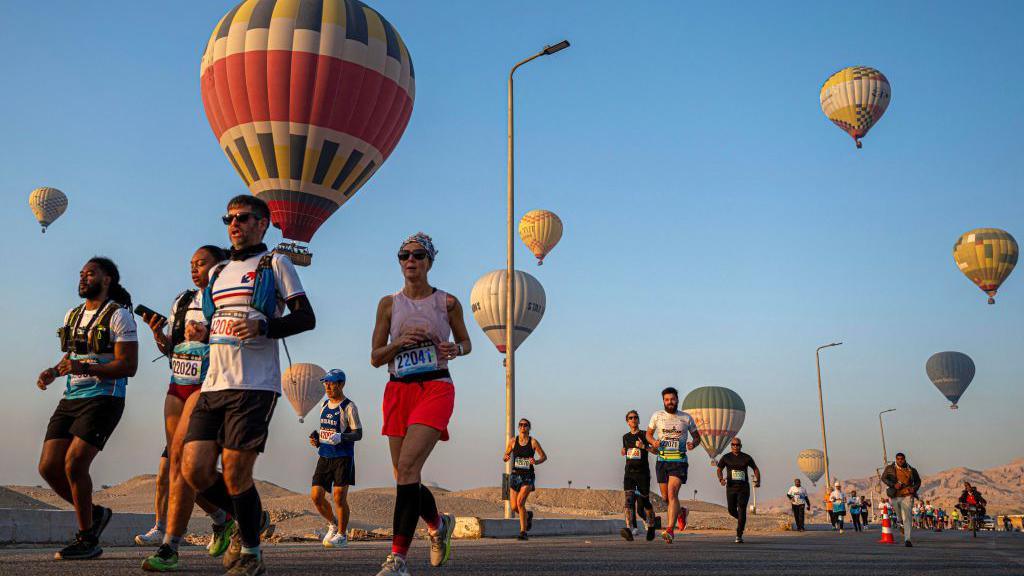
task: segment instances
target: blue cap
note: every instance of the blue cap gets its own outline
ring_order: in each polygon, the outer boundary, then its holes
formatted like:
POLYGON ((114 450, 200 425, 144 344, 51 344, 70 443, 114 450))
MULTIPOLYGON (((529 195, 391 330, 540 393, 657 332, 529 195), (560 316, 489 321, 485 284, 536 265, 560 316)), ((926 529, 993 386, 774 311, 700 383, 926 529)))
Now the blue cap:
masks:
POLYGON ((346 383, 346 376, 344 372, 340 369, 333 369, 326 373, 324 377, 320 379, 321 382, 325 382, 346 383))

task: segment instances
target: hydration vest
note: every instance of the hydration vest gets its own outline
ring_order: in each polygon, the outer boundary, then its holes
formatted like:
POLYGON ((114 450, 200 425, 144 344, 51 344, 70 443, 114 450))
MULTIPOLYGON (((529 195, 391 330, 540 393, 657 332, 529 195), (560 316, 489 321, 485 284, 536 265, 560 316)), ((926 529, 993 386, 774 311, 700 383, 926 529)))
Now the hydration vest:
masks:
POLYGON ((170 349, 185 341, 186 315, 188 308, 194 301, 198 293, 198 289, 188 289, 180 294, 176 301, 171 320, 170 349))
MULTIPOLYGON (((265 316, 268 320, 274 317, 278 302, 276 284, 272 267, 272 262, 275 251, 270 251, 263 255, 257 264, 250 306, 265 316)), ((203 297, 203 312, 207 322, 211 321, 216 309, 212 294, 214 285, 221 272, 227 264, 226 262, 217 265, 212 271, 209 282, 204 290, 203 297)))
POLYGON ((62 352, 80 354, 112 354, 114 350, 110 326, 113 315, 121 306, 112 300, 107 300, 94 315, 88 324, 84 327, 80 326, 85 309, 85 303, 78 306, 68 315, 67 322, 57 331, 62 352))

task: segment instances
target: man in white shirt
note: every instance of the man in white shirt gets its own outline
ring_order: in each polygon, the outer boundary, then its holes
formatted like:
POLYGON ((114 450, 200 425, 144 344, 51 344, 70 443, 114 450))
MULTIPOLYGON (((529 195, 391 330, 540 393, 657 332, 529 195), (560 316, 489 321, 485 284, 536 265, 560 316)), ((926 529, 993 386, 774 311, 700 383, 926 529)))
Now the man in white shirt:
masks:
POLYGON ((805 531, 805 512, 810 510, 810 504, 808 494, 805 488, 801 487, 801 479, 794 479, 794 483, 787 492, 787 496, 790 500, 795 521, 797 531, 805 531))
POLYGON ((292 263, 287 257, 268 251, 262 240, 270 224, 270 212, 266 203, 252 195, 239 195, 228 202, 228 212, 222 219, 227 228, 232 245, 231 258, 227 264, 213 268, 203 296, 204 313, 209 319, 209 367, 185 437, 183 472, 190 484, 213 504, 234 512, 238 530, 222 560, 230 575, 255 576, 265 571, 260 549, 260 533, 269 526, 269 516, 263 509, 251 474, 258 454, 265 448, 269 424, 281 390, 278 339, 315 328, 315 317, 292 263), (222 460, 223 475, 216 468, 218 457, 222 460))
POLYGON ((668 503, 668 524, 662 535, 663 539, 670 544, 673 540, 678 517, 681 531, 685 526, 685 508, 681 508, 678 495, 682 485, 686 483, 688 472, 687 450, 692 449, 700 443, 700 435, 693 419, 688 413, 678 410, 678 393, 675 388, 669 387, 662 390, 663 409, 652 414, 646 434, 648 443, 657 447, 656 477, 663 497, 668 503), (688 436, 693 438, 687 442, 688 436))

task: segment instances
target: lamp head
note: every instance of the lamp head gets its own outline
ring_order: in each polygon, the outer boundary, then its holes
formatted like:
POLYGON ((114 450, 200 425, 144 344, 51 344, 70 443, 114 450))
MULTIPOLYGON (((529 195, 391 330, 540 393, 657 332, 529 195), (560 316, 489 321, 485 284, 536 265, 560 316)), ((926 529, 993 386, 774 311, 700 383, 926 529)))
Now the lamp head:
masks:
POLYGON ((569 40, 564 40, 554 45, 550 45, 545 47, 542 52, 546 55, 550 55, 569 47, 570 45, 569 40))

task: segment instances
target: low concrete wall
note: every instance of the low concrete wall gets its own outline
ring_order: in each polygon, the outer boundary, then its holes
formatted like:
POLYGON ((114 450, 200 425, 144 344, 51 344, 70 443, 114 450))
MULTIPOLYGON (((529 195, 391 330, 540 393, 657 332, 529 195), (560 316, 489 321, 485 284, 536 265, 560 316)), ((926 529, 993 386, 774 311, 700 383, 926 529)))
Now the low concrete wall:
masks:
MULTIPOLYGON (((600 535, 617 534, 624 525, 623 520, 609 519, 573 519, 540 518, 534 519, 532 528, 528 534, 532 536, 600 535)), ((520 526, 518 519, 490 519, 474 517, 457 517, 453 537, 458 538, 513 538, 519 535, 520 526)))
MULTIPOLYGON (((73 538, 78 529, 74 511, 52 510, 36 510, 0 508, 0 543, 67 543, 73 538)), ((120 513, 115 511, 111 520, 102 536, 101 543, 108 545, 134 545, 134 535, 148 531, 155 523, 154 514, 120 513)))

